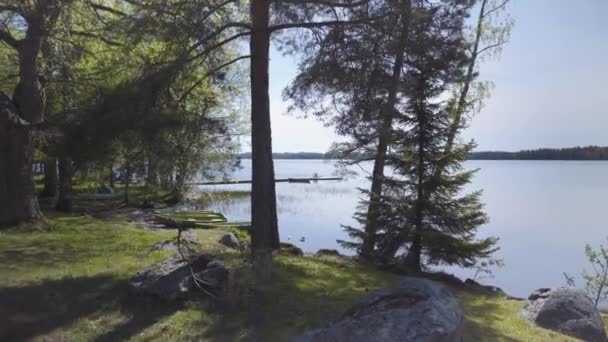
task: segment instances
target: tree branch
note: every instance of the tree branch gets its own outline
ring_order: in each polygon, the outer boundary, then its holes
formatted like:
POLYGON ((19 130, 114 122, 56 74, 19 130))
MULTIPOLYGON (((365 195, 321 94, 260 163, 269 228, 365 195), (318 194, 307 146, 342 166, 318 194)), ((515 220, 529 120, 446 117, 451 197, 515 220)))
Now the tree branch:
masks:
POLYGON ((7 12, 12 12, 16 13, 25 18, 25 12, 20 8, 19 7, 5 4, 6 5, 0 5, 0 12, 9 11, 7 12))
POLYGON ((119 16, 124 17, 128 16, 128 14, 119 10, 90 1, 87 1, 89 4, 93 9, 111 13, 119 16))
POLYGON ((18 49, 19 45, 19 41, 12 36, 8 31, 1 29, 0 30, 0 41, 4 42, 8 45, 15 49, 18 49))
POLYGON ((364 23, 368 22, 374 19, 370 18, 368 19, 352 21, 344 21, 340 20, 319 22, 297 23, 290 23, 273 25, 269 27, 269 32, 274 32, 285 29, 298 28, 316 28, 328 26, 343 25, 351 25, 364 23))
POLYGON ((88 32, 73 30, 69 32, 74 35, 86 37, 91 38, 95 38, 100 40, 104 42, 109 45, 116 46, 123 46, 121 43, 114 41, 103 36, 88 32))
MULTIPOLYGON (((308 0, 306 4, 321 5, 330 7, 343 8, 349 8, 356 7, 368 4, 370 0, 363 0, 352 3, 342 2, 338 2, 323 0, 308 0)), ((301 0, 276 0, 273 2, 277 2, 292 3, 301 4, 301 0)))
POLYGON ((507 43, 506 41, 500 41, 500 42, 493 44, 490 45, 483 48, 478 51, 476 55, 478 56, 482 54, 484 52, 491 49, 498 47, 507 43))
POLYGON ((251 34, 251 31, 246 31, 234 35, 207 48, 201 52, 192 57, 185 61, 190 62, 196 59, 209 53, 214 50, 219 48, 241 37, 247 36, 251 34))
POLYGON ((218 36, 226 30, 230 28, 238 27, 243 28, 250 30, 253 28, 249 25, 244 23, 236 22, 232 22, 224 25, 215 30, 215 31, 208 36, 200 40, 191 47, 188 49, 188 53, 193 51, 207 42, 212 39, 218 36))
POLYGON ((202 82, 213 74, 224 68, 229 66, 241 60, 250 58, 252 56, 248 55, 244 55, 246 56, 241 56, 223 64, 209 71, 198 80, 179 98, 178 102, 182 102, 187 96, 191 94, 194 89, 199 86, 202 82))
POLYGON ((485 12, 482 16, 482 18, 486 18, 489 15, 505 7, 510 1, 511 0, 504 0, 501 4, 485 12))

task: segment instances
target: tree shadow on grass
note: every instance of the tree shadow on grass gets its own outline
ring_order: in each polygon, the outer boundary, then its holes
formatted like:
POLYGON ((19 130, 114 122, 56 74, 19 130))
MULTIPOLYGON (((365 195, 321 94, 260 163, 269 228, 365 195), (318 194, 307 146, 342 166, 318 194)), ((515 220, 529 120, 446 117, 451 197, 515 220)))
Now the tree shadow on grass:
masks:
POLYGON ((100 314, 117 311, 131 318, 118 325, 110 332, 97 337, 96 341, 119 341, 134 335, 166 316, 181 308, 177 305, 160 305, 135 299, 128 298, 126 280, 104 275, 91 277, 71 278, 43 281, 39 283, 24 286, 0 288, 0 341, 26 341, 34 337, 48 334, 57 329, 68 327, 83 318, 100 314))
POLYGON ((507 335, 497 327, 505 320, 504 313, 504 308, 496 303, 497 298, 492 295, 478 294, 474 292, 470 292, 462 298, 469 298, 466 302, 460 301, 465 313, 465 322, 464 341, 478 341, 487 340, 513 342, 520 340, 507 335), (470 299, 475 296, 478 297, 474 300, 470 299), (503 315, 498 315, 503 311, 503 315))
POLYGON ((330 321, 338 318, 352 305, 370 290, 392 284, 396 277, 377 278, 371 272, 359 272, 356 266, 347 266, 346 272, 335 272, 335 262, 331 260, 315 260, 311 266, 309 258, 291 258, 289 262, 277 262, 273 280, 273 285, 264 291, 252 291, 245 302, 240 307, 228 309, 198 337, 206 341, 231 341, 235 340, 256 341, 285 341, 310 329, 322 326, 330 321))
MULTIPOLYGON (((273 287, 266 292, 255 292, 247 303, 233 313, 225 312, 198 337, 206 341, 231 341, 235 340, 256 341, 286 341, 311 329, 319 328, 334 320, 338 319, 353 305, 370 291, 391 286, 401 277, 366 268, 364 273, 360 265, 329 259, 327 260, 316 260, 313 266, 296 262, 278 263, 273 282, 273 287), (345 269, 341 272, 336 272, 336 267, 345 269)), ((468 293, 462 298, 467 298, 463 306, 469 314, 478 319, 466 319, 464 341, 519 341, 498 328, 504 319, 504 308, 491 297, 482 294, 468 293)))

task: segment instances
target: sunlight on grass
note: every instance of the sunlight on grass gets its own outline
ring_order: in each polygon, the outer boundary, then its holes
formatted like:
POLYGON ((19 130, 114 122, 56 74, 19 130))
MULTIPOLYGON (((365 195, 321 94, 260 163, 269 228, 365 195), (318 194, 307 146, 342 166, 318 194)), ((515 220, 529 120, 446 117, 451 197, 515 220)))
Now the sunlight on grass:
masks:
MULTIPOLYGON (((284 341, 309 329, 321 326, 338 317, 367 292, 393 285, 399 277, 349 260, 330 256, 319 257, 276 255, 274 285, 263 292, 253 291, 253 276, 246 260, 247 254, 217 244, 224 231, 215 230, 195 230, 200 240, 199 251, 219 255, 231 269, 228 294, 213 306, 198 301, 175 304, 136 300, 129 296, 125 283, 139 270, 166 257, 167 252, 150 252, 150 246, 159 241, 174 238, 177 231, 146 231, 129 224, 101 221, 85 216, 68 216, 49 214, 49 231, 22 228, 0 231, 0 258, 9 262, 0 263, 0 318, 32 340, 109 341, 123 340, 142 341, 173 341, 204 340, 217 341, 250 340, 284 341)), ((568 337, 535 327, 519 316, 523 303, 499 297, 490 297, 455 289, 462 304, 466 317, 465 341, 571 341, 568 337)), ((0 340, 12 336, 0 328, 0 340)))

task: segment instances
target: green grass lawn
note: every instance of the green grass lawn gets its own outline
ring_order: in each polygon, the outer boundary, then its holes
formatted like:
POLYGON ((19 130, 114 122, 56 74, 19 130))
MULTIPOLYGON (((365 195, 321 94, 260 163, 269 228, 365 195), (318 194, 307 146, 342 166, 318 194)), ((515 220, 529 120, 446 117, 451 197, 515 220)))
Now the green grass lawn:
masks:
MULTIPOLYGON (((241 340, 282 341, 337 317, 368 291, 393 284, 399 277, 334 257, 313 257, 277 256, 274 286, 262 293, 253 292, 250 285, 252 277, 244 255, 216 244, 221 232, 213 230, 198 230, 201 251, 214 253, 225 259, 232 272, 226 296, 216 301, 196 300, 180 304, 162 303, 129 296, 126 283, 139 269, 165 258, 166 252, 149 252, 150 245, 174 237, 175 231, 148 231, 117 221, 99 221, 87 216, 65 216, 55 213, 48 213, 50 228, 46 231, 22 228, 0 231, 0 340, 67 341, 188 341, 193 340, 226 341, 241 340)), ((518 315, 523 303, 456 290, 466 315, 466 341, 569 341, 567 337, 532 326, 518 315)))

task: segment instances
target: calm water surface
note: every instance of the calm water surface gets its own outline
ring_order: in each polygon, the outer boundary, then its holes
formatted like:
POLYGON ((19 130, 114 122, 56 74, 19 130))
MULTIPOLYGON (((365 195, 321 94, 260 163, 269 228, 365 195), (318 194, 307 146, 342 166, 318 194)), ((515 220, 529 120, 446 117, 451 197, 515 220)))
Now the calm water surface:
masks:
MULTIPOLYGON (((468 161, 465 167, 480 170, 466 190, 483 189, 483 199, 491 221, 480 229, 479 236, 496 236, 500 238, 498 257, 504 258, 506 266, 495 272, 495 278, 482 281, 499 286, 514 296, 526 296, 536 288, 564 285, 563 272, 578 274, 581 268, 585 266, 584 247, 587 242, 595 246, 605 242, 608 235, 608 162, 548 161, 468 161)), ((371 169, 371 164, 352 168, 358 174, 340 182, 331 181, 312 184, 277 183, 278 212, 281 240, 292 242, 308 252, 314 252, 321 248, 336 248, 349 255, 353 252, 340 248, 336 240, 347 238, 340 225, 355 225, 352 215, 356 208, 360 197, 357 187, 369 188, 369 183, 365 178, 371 169)), ((276 178, 301 177, 311 177, 315 172, 322 176, 331 176, 336 174, 334 162, 317 160, 276 160, 275 165, 276 178)), ((221 211, 231 220, 250 220, 250 207, 249 198, 213 203, 212 209, 221 211)), ((200 187, 206 191, 233 190, 249 190, 251 185, 222 185, 200 187)), ((251 179, 251 160, 243 160, 243 168, 232 175, 232 179, 251 179)), ((461 277, 472 277, 473 271, 455 268, 443 268, 461 277)))

